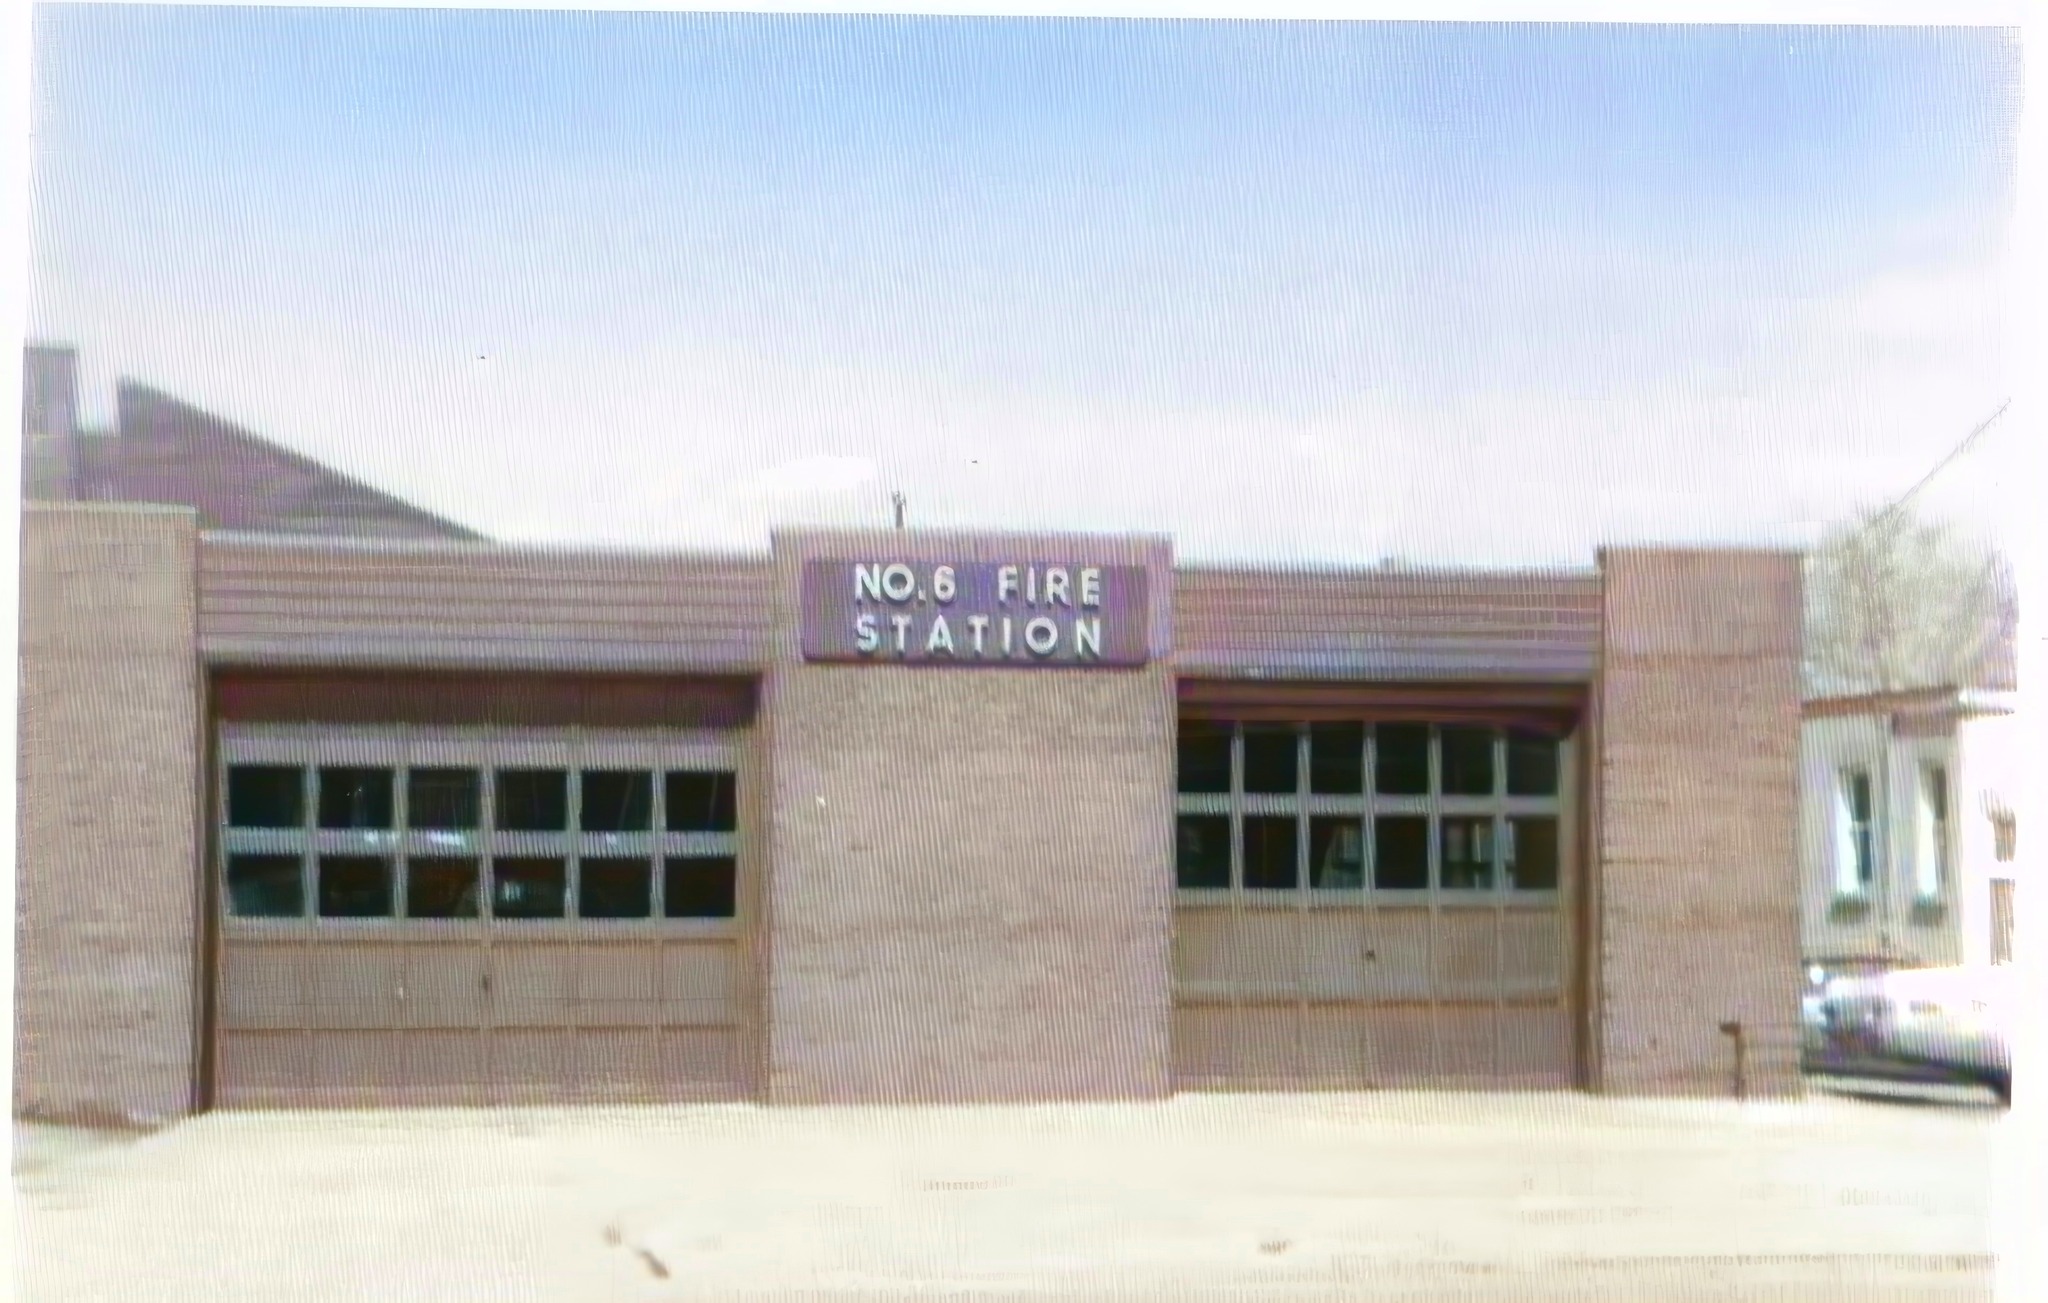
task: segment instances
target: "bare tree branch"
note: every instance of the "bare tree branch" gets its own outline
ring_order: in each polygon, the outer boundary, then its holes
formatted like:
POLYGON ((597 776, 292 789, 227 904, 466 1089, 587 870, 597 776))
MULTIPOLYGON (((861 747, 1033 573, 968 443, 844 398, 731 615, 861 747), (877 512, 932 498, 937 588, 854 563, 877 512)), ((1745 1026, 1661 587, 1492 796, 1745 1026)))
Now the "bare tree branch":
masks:
POLYGON ((1806 662, 1809 694, 1892 692, 1918 687, 1977 687, 1994 669, 2015 625, 2016 603, 2009 564, 1993 550, 1973 544, 1950 528, 1926 521, 1895 503, 1833 531, 1809 557, 1806 662))

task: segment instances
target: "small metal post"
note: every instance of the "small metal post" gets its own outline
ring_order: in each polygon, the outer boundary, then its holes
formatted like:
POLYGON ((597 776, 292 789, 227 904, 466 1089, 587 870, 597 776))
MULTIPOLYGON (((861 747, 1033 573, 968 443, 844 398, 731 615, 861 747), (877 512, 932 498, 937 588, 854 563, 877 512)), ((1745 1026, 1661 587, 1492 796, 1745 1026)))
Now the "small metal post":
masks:
POLYGON ((1738 1101, 1746 1099, 1746 1050, 1744 1029, 1740 1020, 1721 1023, 1719 1031, 1732 1040, 1734 1057, 1733 1078, 1733 1094, 1738 1101))

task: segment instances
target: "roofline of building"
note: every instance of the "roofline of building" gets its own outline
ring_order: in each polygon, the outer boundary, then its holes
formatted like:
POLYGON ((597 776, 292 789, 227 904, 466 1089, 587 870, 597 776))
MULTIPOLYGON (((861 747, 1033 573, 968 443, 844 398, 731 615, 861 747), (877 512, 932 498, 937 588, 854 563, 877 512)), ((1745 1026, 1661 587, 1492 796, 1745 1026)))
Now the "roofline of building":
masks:
POLYGON ((2019 708, 2019 695, 2015 689, 1968 689, 1959 694, 1960 703, 1973 713, 1994 714, 2015 714, 2019 708))
MULTIPOLYGON (((477 539, 429 539, 365 536, 360 537, 216 528, 202 531, 203 541, 212 546, 295 550, 343 555, 394 554, 474 556, 617 556, 647 559, 722 560, 767 564, 773 559, 772 547, 675 547, 477 539)), ((1176 558, 1173 567, 1176 575, 1205 577, 1262 577, 1406 580, 1436 582, 1462 580, 1596 582, 1600 572, 1591 568, 1439 566, 1390 569, 1374 563, 1311 563, 1298 565, 1248 562, 1215 563, 1176 558)), ((1018 530, 1019 538, 1045 539, 1062 536, 1018 530)), ((957 531, 919 531, 929 537, 957 531)))
POLYGON ((222 426, 231 436, 275 454, 300 469, 331 478, 361 492, 372 495, 396 509, 411 513, 422 525, 445 530, 460 537, 452 541, 489 542, 486 536, 466 525, 421 507, 327 463, 250 430, 237 421, 182 398, 150 383, 120 376, 116 381, 117 437, 125 432, 125 423, 118 420, 125 396, 132 393, 198 413, 222 426))
POLYGON ((1998 715, 2015 713, 2018 707, 2016 691, 1964 689, 1950 685, 1886 692, 1834 695, 1809 699, 1802 704, 1802 717, 1808 719, 1883 715, 1906 711, 1951 709, 1963 715, 1998 715))
POLYGON ((352 536, 226 529, 202 530, 202 540, 209 546, 285 549, 342 555, 395 554, 475 556, 628 557, 651 559, 732 560, 768 564, 773 558, 768 548, 676 548, 496 540, 480 535, 472 539, 429 539, 400 537, 352 536))
POLYGON ((1452 579, 1470 576, 1489 579, 1572 580, 1598 580, 1602 573, 1596 565, 1524 564, 1493 567, 1472 564, 1368 561, 1361 562, 1305 561, 1297 563, 1249 560, 1209 560, 1176 557, 1176 570, 1220 576, 1284 573, 1301 577, 1353 578, 1366 575, 1392 579, 1452 579))
POLYGON ((61 499, 31 499, 21 503, 22 512, 171 515, 197 519, 200 514, 196 508, 176 503, 163 503, 61 499))
POLYGON ((1643 538, 1623 543, 1602 544, 1595 548, 1596 557, 1604 569, 1606 558, 1613 554, 1639 552, 1706 555, 1713 556, 1748 556, 1762 558, 1801 559, 1810 554, 1811 548, 1789 544, 1785 545, 1643 538))

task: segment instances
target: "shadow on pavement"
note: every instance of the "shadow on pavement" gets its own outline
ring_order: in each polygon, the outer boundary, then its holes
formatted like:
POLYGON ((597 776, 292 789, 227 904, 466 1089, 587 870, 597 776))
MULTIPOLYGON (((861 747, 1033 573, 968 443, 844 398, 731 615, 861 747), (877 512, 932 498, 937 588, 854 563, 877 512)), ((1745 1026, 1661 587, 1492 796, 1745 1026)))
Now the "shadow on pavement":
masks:
POLYGON ((2005 1109, 1989 1089, 1981 1087, 1822 1077, 1809 1077, 1809 1087, 1815 1092, 1834 1098, 1881 1107, 1908 1109, 1970 1111, 2002 1113, 2005 1109))
POLYGON ((72 1161, 107 1150, 132 1144, 144 1134, 135 1130, 62 1125, 16 1119, 13 1127, 11 1161, 11 1173, 19 1187, 25 1179, 45 1174, 72 1161))

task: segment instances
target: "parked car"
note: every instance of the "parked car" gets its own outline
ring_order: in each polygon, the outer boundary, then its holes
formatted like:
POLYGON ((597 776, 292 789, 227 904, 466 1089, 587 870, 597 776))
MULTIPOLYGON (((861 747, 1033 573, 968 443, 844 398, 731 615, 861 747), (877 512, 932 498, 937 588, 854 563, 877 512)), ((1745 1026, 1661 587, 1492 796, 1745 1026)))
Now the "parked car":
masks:
POLYGON ((1969 968, 1908 969, 1870 976, 1830 979, 1817 997, 1809 996, 1805 1060, 1808 1071, 1825 1075, 1925 1084, 1969 1084, 1987 1087, 2006 1105, 2011 1098, 2010 1015, 2015 988, 2009 966, 1969 968))
POLYGON ((1823 990, 1813 989, 1802 995, 1801 1012, 1801 1063, 1804 1071, 1817 1072, 1827 1049, 1827 1036, 1828 1026, 1825 1013, 1825 995, 1823 990))

